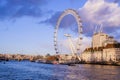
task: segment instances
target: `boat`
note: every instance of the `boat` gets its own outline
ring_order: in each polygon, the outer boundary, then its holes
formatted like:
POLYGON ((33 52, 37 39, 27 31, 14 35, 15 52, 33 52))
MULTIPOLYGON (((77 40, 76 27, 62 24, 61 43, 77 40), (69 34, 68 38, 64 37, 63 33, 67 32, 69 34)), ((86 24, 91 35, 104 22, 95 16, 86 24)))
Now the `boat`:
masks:
POLYGON ((68 66, 77 66, 74 64, 68 64, 68 66))
POLYGON ((59 62, 58 61, 54 61, 51 63, 55 64, 59 64, 59 62))

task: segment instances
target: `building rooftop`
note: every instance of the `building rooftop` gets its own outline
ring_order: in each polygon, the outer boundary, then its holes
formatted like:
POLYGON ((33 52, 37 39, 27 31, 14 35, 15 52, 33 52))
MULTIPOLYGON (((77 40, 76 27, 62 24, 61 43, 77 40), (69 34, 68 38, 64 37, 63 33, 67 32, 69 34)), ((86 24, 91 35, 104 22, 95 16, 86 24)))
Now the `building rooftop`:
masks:
POLYGON ((103 49, 114 48, 120 48, 120 43, 114 43, 112 44, 108 44, 104 47, 93 47, 87 48, 83 51, 103 51, 103 49))
POLYGON ((120 43, 115 43, 113 44, 108 44, 105 46, 105 50, 107 48, 120 48, 120 43))

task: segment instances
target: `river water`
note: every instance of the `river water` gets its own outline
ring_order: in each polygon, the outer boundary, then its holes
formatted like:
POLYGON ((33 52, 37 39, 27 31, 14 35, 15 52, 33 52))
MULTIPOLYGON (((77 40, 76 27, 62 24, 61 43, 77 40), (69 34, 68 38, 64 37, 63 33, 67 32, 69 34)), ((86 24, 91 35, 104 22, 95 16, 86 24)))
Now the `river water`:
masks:
POLYGON ((18 61, 10 61, 5 63, 1 62, 0 63, 0 80, 120 80, 120 66, 116 66, 100 65, 96 65, 84 64, 80 64, 75 66, 59 65, 45 64, 37 63, 26 61, 16 62, 18 61))

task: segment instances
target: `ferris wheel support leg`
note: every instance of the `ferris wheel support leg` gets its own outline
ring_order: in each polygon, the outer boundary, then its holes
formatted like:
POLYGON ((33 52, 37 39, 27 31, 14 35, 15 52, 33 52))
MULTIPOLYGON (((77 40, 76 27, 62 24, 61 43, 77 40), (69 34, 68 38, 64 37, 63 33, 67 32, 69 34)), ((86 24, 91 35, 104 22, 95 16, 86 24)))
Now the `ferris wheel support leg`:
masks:
POLYGON ((76 52, 75 48, 72 42, 71 38, 68 38, 70 44, 70 48, 73 56, 75 56, 76 52))

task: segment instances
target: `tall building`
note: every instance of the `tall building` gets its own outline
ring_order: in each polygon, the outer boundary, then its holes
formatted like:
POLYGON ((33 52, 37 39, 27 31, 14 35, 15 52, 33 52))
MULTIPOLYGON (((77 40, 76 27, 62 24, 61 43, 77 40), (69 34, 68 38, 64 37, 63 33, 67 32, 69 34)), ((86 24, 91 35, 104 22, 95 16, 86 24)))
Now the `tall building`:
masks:
POLYGON ((83 61, 88 62, 120 62, 120 43, 115 40, 114 37, 108 35, 102 32, 98 32, 98 33, 93 34, 92 41, 92 47, 86 48, 82 54, 80 56, 83 61))
POLYGON ((103 46, 105 41, 108 40, 108 35, 104 33, 100 32, 96 33, 95 33, 92 38, 92 47, 102 47, 103 46))

